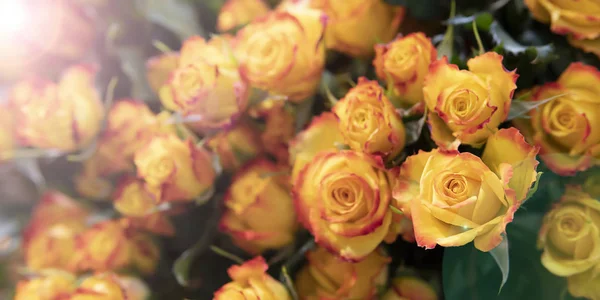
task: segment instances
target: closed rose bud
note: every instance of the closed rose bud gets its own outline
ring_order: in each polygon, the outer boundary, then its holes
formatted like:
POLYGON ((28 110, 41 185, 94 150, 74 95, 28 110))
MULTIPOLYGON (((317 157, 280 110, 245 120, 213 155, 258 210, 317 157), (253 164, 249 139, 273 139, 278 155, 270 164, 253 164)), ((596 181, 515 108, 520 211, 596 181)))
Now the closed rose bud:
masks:
POLYGON ((146 76, 149 84, 151 88, 156 94, 160 94, 160 89, 164 87, 167 83, 169 79, 171 72, 178 68, 179 62, 179 55, 173 52, 169 52, 156 56, 152 57, 147 61, 146 66, 146 76))
POLYGON ((256 299, 267 300, 292 300, 285 286, 280 282, 276 280, 266 273, 268 266, 262 257, 258 257, 238 266, 233 266, 228 269, 228 273, 232 281, 226 284, 214 293, 213 300, 227 300, 231 299, 248 300, 256 299))
POLYGON ((432 44, 430 40, 423 33, 419 32, 410 34, 404 37, 400 36, 388 44, 380 44, 375 46, 376 57, 373 62, 379 79, 386 81, 393 89, 393 93, 390 99, 395 105, 405 107, 410 107, 424 100, 423 93, 424 80, 429 71, 430 64, 436 60, 437 54, 436 48, 432 44))
POLYGON ((138 232, 135 232, 129 236, 129 240, 131 251, 131 255, 132 265, 143 274, 153 274, 160 259, 160 250, 150 235, 138 232))
POLYGON ((456 151, 442 151, 435 149, 430 152, 421 152, 408 158, 401 167, 399 176, 394 185, 394 198, 403 200, 399 207, 412 219, 416 241, 419 246, 430 249, 438 245, 446 247, 463 245, 474 240, 475 247, 481 251, 490 251, 500 243, 507 224, 512 222, 514 214, 526 197, 530 187, 536 181, 536 168, 538 163, 535 159, 538 149, 527 144, 517 129, 511 128, 500 130, 490 137, 481 158, 469 153, 460 153, 456 151), (509 154, 505 149, 512 149, 509 154))
POLYGON ((208 42, 199 37, 193 37, 184 42, 181 52, 178 68, 172 72, 166 88, 160 89, 160 96, 162 104, 169 109, 180 113, 191 120, 186 123, 196 130, 201 132, 219 129, 229 126, 235 122, 245 110, 248 104, 249 88, 245 79, 241 75, 231 49, 231 41, 226 37, 214 37, 208 42))
POLYGON ((292 174, 292 182, 295 182, 298 175, 305 165, 313 159, 319 152, 329 150, 335 150, 337 145, 343 143, 344 139, 339 129, 337 117, 332 113, 328 112, 324 112, 320 116, 314 117, 308 127, 295 136, 290 143, 289 151, 290 153, 290 163, 293 167, 292 174))
POLYGON ((323 39, 325 27, 325 16, 320 11, 302 7, 295 7, 285 11, 277 11, 255 20, 237 33, 235 48, 236 55, 240 62, 240 70, 253 86, 278 95, 287 96, 290 101, 299 102, 313 95, 319 83, 325 62, 325 49, 323 39))
POLYGON ((73 260, 76 269, 83 271, 91 270, 94 271, 100 271, 119 270, 129 265, 132 259, 130 246, 125 227, 122 223, 117 220, 110 220, 96 224, 78 236, 77 241, 75 254, 73 260))
POLYGON ((393 158, 401 152, 405 144, 405 131, 404 126, 394 107, 385 95, 383 90, 376 81, 370 81, 363 77, 361 77, 356 87, 352 88, 332 109, 339 121, 339 129, 350 148, 367 153, 382 156, 386 158, 393 158))
POLYGON ((298 272, 295 282, 299 297, 304 300, 337 299, 355 299, 372 300, 377 299, 378 290, 386 285, 388 273, 388 265, 391 261, 390 257, 384 253, 383 249, 379 248, 375 250, 365 257, 364 260, 355 263, 346 261, 332 254, 324 248, 320 247, 314 250, 309 250, 306 254, 307 261, 303 268, 298 272))
POLYGON ((579 63, 572 63, 561 75, 558 80, 533 89, 530 101, 540 101, 552 97, 558 97, 529 111, 530 120, 519 120, 516 125, 525 133, 530 133, 529 140, 540 147, 540 157, 553 172, 565 176, 574 175, 579 171, 583 171, 600 163, 600 124, 597 120, 600 116, 600 105, 595 94, 600 93, 600 72, 597 68, 579 63))
POLYGON ((157 135, 142 149, 136 152, 134 159, 137 170, 138 176, 145 181, 147 189, 160 195, 160 201, 190 201, 211 189, 216 175, 212 165, 211 155, 205 150, 193 144, 191 140, 183 141, 174 135, 157 135))
POLYGON ((351 261, 360 261, 377 248, 384 239, 388 241, 393 239, 388 237, 393 216, 389 206, 392 200, 392 188, 390 184, 392 174, 385 169, 382 159, 365 153, 348 150, 337 151, 323 151, 316 155, 300 172, 293 183, 293 192, 295 205, 300 222, 313 234, 318 244, 346 260, 351 261))
POLYGON ((566 190, 559 203, 554 206, 545 216, 539 233, 538 248, 543 250, 541 258, 542 264, 553 274, 564 277, 581 274, 591 269, 600 262, 600 221, 598 217, 600 206, 597 200, 592 198, 578 187, 572 186, 567 186, 566 190))
POLYGON ((459 70, 456 65, 449 64, 446 57, 433 63, 430 67, 423 90, 426 105, 429 110, 428 120, 432 139, 440 148, 455 149, 461 143, 477 147, 481 146, 489 136, 493 134, 508 115, 514 91, 516 87, 515 83, 518 76, 514 71, 509 72, 504 69, 501 56, 493 52, 489 52, 470 59, 467 63, 469 70, 459 70))
POLYGON ((157 204, 159 200, 158 195, 147 189, 146 188, 143 181, 132 177, 127 177, 122 179, 113 196, 115 209, 120 213, 126 216, 141 217, 148 215, 157 210, 157 204))
POLYGON ((278 162, 287 162, 289 159, 288 143, 295 137, 295 114, 285 107, 285 102, 277 99, 268 98, 254 107, 249 112, 251 116, 264 122, 264 128, 261 134, 260 138, 266 152, 275 157, 278 162))
POLYGON ((67 272, 52 270, 47 270, 42 272, 39 276, 26 280, 22 280, 17 283, 14 300, 48 300, 67 299, 76 288, 76 280, 75 276, 67 272))
POLYGON ((236 245, 252 254, 259 254, 267 249, 275 249, 280 248, 292 242, 297 227, 295 213, 289 188, 286 184, 287 176, 272 173, 286 172, 286 168, 278 166, 265 159, 258 159, 249 163, 239 170, 233 179, 224 199, 226 210, 220 222, 220 229, 230 235, 236 245))
POLYGON ((96 71, 93 67, 80 65, 67 69, 58 84, 41 80, 31 80, 18 83, 13 89, 9 99, 11 105, 16 112, 16 117, 19 123, 17 130, 17 135, 24 145, 45 149, 55 149, 65 151, 73 151, 88 146, 100 130, 104 114, 104 108, 94 85, 94 79, 96 71))
POLYGON ((229 31, 240 27, 250 22, 256 18, 267 14, 270 10, 267 4, 262 0, 228 0, 222 6, 217 19, 217 30, 221 32, 229 31))
POLYGON ((108 272, 94 275, 83 280, 77 289, 69 299, 72 300, 129 300, 127 292, 122 284, 121 284, 119 276, 113 273, 108 272))
POLYGON ((233 172, 239 168, 248 161, 252 159, 264 149, 260 139, 258 131, 250 122, 240 122, 232 128, 220 132, 209 139, 207 143, 214 153, 218 155, 221 166, 225 171, 233 172))
POLYGON ((430 284, 420 278, 409 276, 403 276, 392 279, 391 288, 387 291, 381 299, 384 300, 437 300, 438 298, 437 293, 430 284))

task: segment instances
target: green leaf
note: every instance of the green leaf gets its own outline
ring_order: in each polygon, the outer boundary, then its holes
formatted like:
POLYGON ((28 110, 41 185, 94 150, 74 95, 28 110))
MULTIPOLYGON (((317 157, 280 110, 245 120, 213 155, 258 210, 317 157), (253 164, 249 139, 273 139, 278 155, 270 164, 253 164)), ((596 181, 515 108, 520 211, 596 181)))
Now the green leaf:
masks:
MULTIPOLYGON (((437 50, 438 54, 438 58, 442 58, 444 56, 448 57, 449 61, 453 57, 454 35, 454 25, 448 23, 447 29, 444 35, 442 42, 438 45, 437 50)), ((454 0, 452 0, 451 4, 450 19, 455 18, 456 9, 456 5, 454 0)))
POLYGON ((392 212, 397 214, 404 215, 404 212, 403 212, 397 208, 392 205, 389 205, 390 208, 392 212))
POLYGON ((192 36, 199 35, 206 37, 206 34, 200 25, 195 8, 192 2, 184 0, 136 0, 136 6, 138 7, 138 11, 143 14, 146 18, 152 22, 160 25, 170 30, 179 36, 182 41, 192 36))
POLYGON ((489 252, 492 257, 493 257, 495 261, 502 273, 502 278, 500 286, 498 293, 500 293, 503 287, 508 279, 509 273, 509 249, 508 238, 505 236, 500 244, 489 252))
POLYGON ((516 55, 521 55, 525 54, 532 57, 531 63, 534 64, 552 60, 556 58, 555 49, 553 45, 549 44, 541 46, 524 46, 511 37, 497 21, 493 21, 489 30, 495 45, 502 45, 505 51, 508 53, 516 55))
POLYGON ((286 266, 284 265, 281 270, 282 275, 284 278, 284 282, 293 300, 299 300, 299 297, 295 289, 295 286, 292 279, 289 274, 286 266))
POLYGON ((565 93, 554 96, 538 101, 525 101, 516 99, 512 101, 507 119, 508 120, 512 120, 520 117, 526 115, 529 111, 555 99, 559 98, 568 94, 569 93, 565 93))
POLYGON ((543 172, 537 172, 537 175, 536 180, 534 183, 533 187, 531 187, 523 201, 524 202, 531 198, 535 194, 538 189, 539 183, 541 178, 541 174, 542 176, 543 172))

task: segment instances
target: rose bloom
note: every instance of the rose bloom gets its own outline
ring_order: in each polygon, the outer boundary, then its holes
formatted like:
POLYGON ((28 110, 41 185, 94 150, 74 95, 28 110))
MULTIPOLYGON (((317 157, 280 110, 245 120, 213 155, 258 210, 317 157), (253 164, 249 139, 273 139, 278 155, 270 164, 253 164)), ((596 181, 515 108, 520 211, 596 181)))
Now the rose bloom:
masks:
POLYGON ((233 172, 239 169, 240 167, 263 151, 263 146, 260 139, 258 129, 250 122, 241 121, 233 127, 219 132, 208 140, 207 145, 218 155, 221 166, 225 171, 233 172))
POLYGON ((538 149, 527 144, 517 129, 501 129, 489 139, 481 158, 469 153, 460 153, 456 151, 445 152, 435 149, 430 152, 420 152, 408 158, 401 167, 398 179, 394 184, 394 198, 403 200, 400 205, 407 216, 412 218, 416 241, 419 246, 431 249, 438 245, 446 247, 464 245, 474 240, 476 248, 487 253, 500 243, 507 224, 511 222, 515 212, 526 197, 531 185, 536 181, 536 168, 538 163, 535 159, 538 149))
POLYGON ((256 18, 266 15, 270 9, 268 5, 262 0, 227 0, 222 6, 217 19, 217 30, 220 32, 230 31, 245 25, 256 18))
POLYGON ((348 92, 345 97, 336 103, 332 110, 339 120, 339 128, 346 142, 352 149, 375 155, 379 155, 391 159, 398 155, 404 147, 405 143, 405 131, 404 126, 394 107, 385 95, 383 90, 376 81, 370 81, 363 77, 360 77, 357 85, 348 92))
POLYGON ((387 82, 393 89, 393 93, 390 99, 396 106, 410 107, 424 100, 423 92, 424 80, 429 71, 430 64, 436 60, 437 56, 436 48, 432 44, 429 38, 426 37, 424 33, 418 32, 403 37, 399 36, 394 40, 387 44, 379 44, 375 46, 376 57, 373 61, 378 78, 387 82))
POLYGON ((157 135, 142 149, 135 153, 134 160, 137 170, 138 177, 145 181, 147 189, 159 195, 160 201, 190 201, 211 189, 216 176, 213 168, 211 155, 205 150, 193 144, 192 140, 183 141, 174 135, 157 135))
POLYGON ((232 281, 226 284, 214 293, 213 300, 227 300, 231 299, 248 300, 258 299, 263 300, 290 300, 292 299, 284 285, 270 276, 266 273, 268 266, 262 257, 257 257, 240 265, 236 265, 229 268, 228 273, 232 281))
POLYGON ((481 146, 486 140, 508 116, 517 77, 515 71, 509 72, 504 69, 501 56, 493 52, 489 52, 470 59, 467 63, 469 70, 459 70, 456 65, 449 64, 446 57, 433 63, 425 80, 423 91, 425 102, 429 110, 428 121, 432 138, 440 148, 455 149, 461 143, 477 147, 481 146))
POLYGON ((69 299, 72 300, 145 300, 149 295, 149 290, 143 281, 137 278, 119 275, 108 272, 96 274, 83 280, 78 288, 69 299))
POLYGON ((69 295, 76 290, 76 279, 74 275, 68 272, 52 270, 45 270, 38 275, 41 275, 26 280, 22 280, 17 283, 14 300, 45 300, 68 299, 69 295))
POLYGON ((396 238, 396 232, 391 229, 393 214, 389 207, 392 200, 391 178, 392 174, 386 170, 381 159, 364 153, 349 150, 337 151, 321 151, 307 164, 303 168, 293 182, 293 195, 299 220, 314 236, 317 243, 346 260, 351 261, 358 261, 363 259, 376 248, 382 241, 391 242, 396 238))
POLYGON ((248 104, 249 88, 245 78, 241 76, 233 52, 230 40, 226 37, 217 36, 207 42, 202 37, 192 37, 185 41, 180 52, 178 68, 172 72, 166 86, 160 89, 161 102, 167 109, 178 112, 188 119, 185 123, 195 130, 201 132, 217 130, 229 126, 235 122, 245 110, 248 104))
POLYGON ((81 271, 85 271, 89 270, 96 271, 102 271, 119 270, 129 265, 132 259, 130 245, 125 226, 117 220, 108 220, 94 225, 78 236, 76 242, 76 250, 74 254, 73 261, 74 268, 81 271))
POLYGON ((341 144, 345 141, 338 127, 338 121, 335 115, 330 112, 323 112, 321 115, 314 117, 306 129, 298 133, 290 143, 289 151, 290 155, 290 163, 293 167, 291 181, 295 182, 298 175, 305 165, 312 160, 314 156, 323 151, 336 149, 336 143, 341 144))
POLYGON ((556 99, 543 104, 529 112, 530 120, 522 119, 517 119, 515 123, 528 136, 529 140, 540 147, 540 157, 553 172, 564 176, 573 175, 579 171, 583 171, 598 163, 600 156, 600 124, 598 120, 600 116, 600 102, 596 101, 600 90, 600 71, 596 68, 579 63, 572 63, 561 75, 556 82, 548 83, 540 87, 534 88, 530 101, 541 101, 550 97, 561 96, 556 99))
POLYGON ((146 63, 146 77, 151 88, 156 94, 159 94, 161 89, 167 84, 170 77, 171 72, 177 69, 179 65, 179 53, 175 52, 171 52, 167 53, 164 53, 150 58, 146 63))
POLYGON ((288 169, 278 166, 264 158, 260 158, 250 162, 237 172, 227 192, 224 200, 226 208, 220 222, 220 229, 230 235, 236 245, 248 252, 254 254, 259 254, 267 249, 277 249, 293 242, 296 227, 296 217, 290 192, 286 177, 271 173, 279 173, 288 169))
POLYGON ((600 4, 594 0, 586 0, 574 2, 554 0, 525 0, 525 4, 527 5, 535 19, 544 23, 550 23, 551 30, 555 33, 568 36, 568 40, 573 46, 581 48, 585 51, 594 53, 600 57, 600 4))
POLYGON ((320 11, 301 7, 295 7, 285 11, 276 11, 255 20, 238 32, 235 43, 235 53, 240 62, 240 70, 253 86, 283 96, 287 96, 290 101, 299 102, 313 95, 319 83, 325 62, 325 49, 323 39, 325 27, 325 17, 320 11))
POLYGON ((307 300, 346 299, 357 299, 370 300, 377 299, 378 288, 385 286, 389 270, 387 265, 391 262, 391 258, 386 254, 382 248, 377 249, 366 256, 364 260, 355 263, 346 261, 337 257, 324 248, 320 247, 314 250, 309 250, 306 254, 307 261, 303 268, 299 271, 295 280, 296 286, 300 299, 307 300))
POLYGON ((383 295, 382 300, 437 300, 438 298, 437 293, 430 284, 419 278, 410 276, 403 276, 392 279, 391 288, 383 295))
POLYGON ((296 136, 295 127, 296 116, 293 111, 286 107, 286 102, 273 98, 269 98, 262 101, 248 111, 250 116, 264 122, 264 128, 261 133, 260 138, 266 152, 276 158, 277 162, 287 162, 289 159, 289 149, 288 151, 289 142, 296 136))
POLYGON ((94 86, 94 80, 96 72, 95 67, 84 65, 77 65, 69 68, 64 72, 58 84, 40 79, 32 79, 19 82, 13 88, 9 96, 9 104, 14 112, 18 123, 16 128, 18 137, 23 145, 46 149, 55 149, 65 151, 73 151, 87 147, 100 130, 104 116, 104 109, 99 95, 94 86))

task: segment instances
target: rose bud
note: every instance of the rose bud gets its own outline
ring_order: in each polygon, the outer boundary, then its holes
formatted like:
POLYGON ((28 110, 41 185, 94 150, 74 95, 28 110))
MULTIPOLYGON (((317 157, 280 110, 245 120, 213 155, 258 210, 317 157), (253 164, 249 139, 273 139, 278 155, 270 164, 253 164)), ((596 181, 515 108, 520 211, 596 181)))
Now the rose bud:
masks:
POLYGON ((76 288, 76 279, 74 275, 68 272, 53 270, 45 270, 37 276, 27 280, 22 280, 17 283, 14 300, 49 300, 68 299, 72 292, 74 292, 76 288))
POLYGON ((120 213, 126 216, 141 217, 151 214, 157 210, 157 204, 160 196, 145 188, 144 181, 131 177, 124 177, 121 181, 113 197, 114 201, 114 208, 120 213))
POLYGON ((138 177, 143 179, 146 184, 146 188, 154 193, 158 193, 160 201, 190 201, 211 189, 216 175, 212 165, 211 155, 205 150, 193 144, 192 140, 183 141, 174 135, 157 135, 142 149, 135 153, 134 161, 137 168, 138 177))
POLYGON ((146 63, 146 76, 149 84, 151 88, 156 94, 160 94, 160 90, 166 85, 169 79, 171 73, 178 68, 179 64, 179 54, 174 52, 168 52, 170 53, 165 53, 150 58, 146 63))
POLYGON ((240 70, 253 86, 281 96, 287 96, 291 102, 300 102, 314 94, 320 80, 325 61, 325 49, 323 39, 325 27, 325 16, 320 11, 302 7, 295 7, 286 11, 276 11, 255 20, 237 33, 235 46, 236 56, 240 62, 240 70))
POLYGON ((308 127, 296 135, 290 143, 289 151, 290 155, 290 163, 293 167, 292 174, 292 182, 295 182, 298 175, 305 165, 313 159, 319 152, 329 150, 335 150, 338 143, 343 145, 344 139, 338 127, 338 121, 335 115, 329 112, 324 112, 319 116, 314 117, 308 127))
POLYGON ((117 220, 110 220, 96 224, 78 236, 76 243, 76 250, 74 254, 73 263, 77 270, 85 271, 89 270, 96 271, 102 271, 119 270, 129 265, 132 261, 130 243, 127 236, 125 226, 117 220))
POLYGON ((469 153, 460 153, 456 151, 442 151, 435 149, 430 152, 421 152, 408 158, 400 168, 399 177, 394 185, 394 198, 403 200, 402 211, 412 219, 416 241, 419 246, 430 249, 438 245, 446 247, 461 246, 473 241, 476 248, 485 252, 492 250, 500 243, 507 224, 512 222, 514 213, 526 197, 531 185, 536 181, 536 168, 538 163, 535 159, 538 149, 527 144, 517 129, 511 128, 500 130, 490 137, 481 158, 469 153), (509 154, 505 149, 512 149, 509 154))
POLYGON ((332 110, 339 120, 339 129, 344 137, 346 143, 351 149, 392 159, 400 153, 404 147, 405 143, 405 131, 404 126, 394 107, 385 95, 383 90, 376 81, 370 81, 361 76, 357 85, 348 92, 345 97, 336 103, 332 110))
POLYGON ((245 25, 258 17, 266 15, 270 10, 268 5, 262 0, 227 0, 222 6, 217 19, 217 30, 220 32, 230 31, 245 25))
POLYGON ((478 147, 485 143, 486 139, 497 130, 498 126, 507 118, 516 84, 515 83, 518 76, 514 71, 509 72, 504 69, 501 56, 493 52, 489 52, 470 59, 467 63, 469 70, 459 70, 456 65, 449 64, 446 57, 433 63, 430 67, 423 90, 426 105, 429 110, 428 121, 432 138, 439 147, 446 149, 456 149, 460 143, 478 147))
POLYGON ((556 82, 548 83, 540 87, 534 88, 530 101, 540 101, 553 97, 558 97, 529 111, 530 120, 519 119, 516 124, 523 133, 529 133, 528 139, 540 147, 540 157, 553 172, 565 176, 574 175, 579 171, 583 171, 600 163, 600 124, 597 120, 600 116, 600 103, 595 100, 600 90, 600 72, 597 68, 579 63, 572 63, 561 75, 556 82))
POLYGON ((276 280, 266 273, 268 266, 262 257, 257 257, 240 265, 236 265, 229 268, 228 273, 232 280, 232 282, 227 283, 214 293, 213 300, 227 300, 231 299, 248 300, 256 299, 265 300, 292 300, 285 286, 280 282, 276 280))
POLYGON ((390 99, 396 106, 403 107, 410 107, 424 100, 423 92, 424 80, 429 71, 429 65, 437 59, 437 53, 436 49, 428 38, 422 32, 416 32, 403 37, 400 36, 388 44, 379 44, 375 46, 376 57, 373 61, 377 74, 378 78, 387 82, 389 86, 393 87, 393 93, 390 99))
POLYGON ((45 149, 55 149, 65 151, 74 151, 87 147, 100 130, 104 116, 104 109, 99 95, 94 86, 95 68, 83 65, 79 65, 68 68, 58 84, 37 79, 21 82, 14 87, 9 98, 9 103, 15 111, 19 125, 16 129, 18 137, 24 145, 45 149))
POLYGON ((392 259, 384 252, 382 248, 378 248, 369 254, 360 262, 349 262, 337 257, 324 248, 320 247, 314 250, 309 250, 306 254, 307 262, 297 275, 295 281, 298 294, 301 299, 355 299, 372 300, 377 299, 378 288, 385 287, 388 274, 388 265, 392 259))
POLYGON ((220 221, 220 229, 230 235, 236 245, 252 254, 259 254, 268 249, 275 249, 280 248, 292 242, 297 227, 295 214, 289 188, 287 184, 287 176, 275 174, 285 172, 287 168, 278 166, 265 159, 258 159, 250 162, 237 172, 228 190, 224 199, 226 210, 220 221))
POLYGON ((430 284, 420 278, 409 276, 403 276, 392 279, 391 288, 383 295, 382 300, 437 300, 438 298, 437 293, 430 284))
POLYGON ((224 170, 231 172, 235 171, 248 161, 252 159, 263 150, 258 131, 250 122, 240 122, 230 129, 219 132, 208 140, 207 145, 218 155, 221 166, 224 170))
POLYGON ((264 122, 264 128, 261 134, 260 138, 264 147, 266 152, 274 157, 279 162, 285 163, 289 161, 289 154, 288 145, 295 135, 295 124, 296 118, 294 112, 286 108, 286 102, 273 98, 269 98, 264 100, 254 107, 249 112, 250 116, 264 122))
POLYGON ((129 236, 129 240, 131 251, 131 255, 132 265, 143 274, 153 274, 160 258, 160 250, 150 235, 138 232, 134 232, 129 236))
POLYGON ((185 117, 190 119, 185 123, 199 132, 212 131, 232 125, 247 108, 249 96, 249 89, 246 80, 241 76, 231 48, 231 41, 224 37, 214 37, 208 42, 199 37, 192 37, 183 44, 180 55, 178 68, 172 72, 167 83, 167 87, 160 90, 161 103, 168 109, 181 113, 185 117))
POLYGON ((70 300, 146 300, 149 294, 149 289, 141 280, 133 277, 125 276, 121 276, 110 272, 104 273, 96 274, 83 280, 80 285, 71 297, 70 300))
POLYGON ((351 261, 360 261, 377 248, 383 240, 392 241, 396 237, 388 237, 389 231, 393 216, 389 206, 392 200, 391 175, 385 168, 382 159, 365 153, 348 150, 336 151, 320 151, 300 172, 293 183, 293 190, 294 200, 299 220, 314 236, 317 243, 346 260, 351 261))

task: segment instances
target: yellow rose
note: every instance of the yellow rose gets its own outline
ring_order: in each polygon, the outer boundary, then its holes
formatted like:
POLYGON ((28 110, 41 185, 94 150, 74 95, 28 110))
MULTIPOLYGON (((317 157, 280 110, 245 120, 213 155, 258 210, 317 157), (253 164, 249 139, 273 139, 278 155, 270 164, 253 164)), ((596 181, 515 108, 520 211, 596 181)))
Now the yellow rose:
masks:
POLYGON ((76 290, 76 278, 71 274, 67 272, 51 270, 46 270, 37 276, 27 280, 22 280, 17 283, 14 300, 51 300, 66 299, 76 290))
POLYGON ((171 52, 167 53, 164 53, 160 55, 152 57, 146 62, 146 76, 149 84, 151 88, 156 94, 160 94, 160 89, 166 85, 169 79, 171 73, 178 68, 179 64, 179 54, 175 52, 171 52))
POLYGON ((114 202, 114 208, 120 213, 126 216, 141 217, 148 215, 157 210, 157 202, 160 200, 156 194, 146 188, 143 181, 132 177, 124 177, 121 181, 116 189, 114 196, 112 197, 114 202))
POLYGON ((236 55, 240 62, 240 70, 253 86, 280 95, 287 96, 290 101, 299 102, 313 95, 319 83, 325 62, 325 49, 323 41, 323 35, 325 28, 325 19, 323 14, 319 11, 301 7, 297 7, 284 11, 276 11, 254 21, 239 31, 236 37, 236 55))
POLYGON ((306 300, 347 299, 355 299, 370 300, 377 299, 378 288, 385 286, 388 274, 388 265, 392 259, 380 248, 375 250, 364 258, 365 259, 357 263, 345 261, 337 257, 324 248, 320 247, 314 250, 309 250, 306 254, 307 262, 297 275, 295 281, 298 294, 301 299, 306 300))
POLYGON ((79 287, 69 300, 129 300, 126 290, 124 289, 119 280, 119 276, 112 273, 102 273, 87 278, 81 283, 79 287))
POLYGON ((129 240, 131 252, 131 262, 133 266, 143 274, 153 274, 160 259, 160 250, 150 235, 138 232, 135 232, 129 235, 129 240))
POLYGON ((363 153, 349 150, 339 151, 320 151, 300 172, 293 183, 293 192, 296 209, 300 221, 314 236, 317 243, 346 260, 353 261, 358 261, 364 258, 376 248, 388 235, 393 216, 389 207, 392 198, 391 181, 391 174, 385 168, 380 158, 363 153))
POLYGON ((567 186, 565 193, 558 204, 545 215, 539 235, 538 245, 543 251, 541 258, 542 264, 553 274, 564 277, 582 273, 588 271, 600 262, 600 202, 581 191, 580 187, 567 186))
POLYGON ((286 185, 288 177, 270 174, 286 171, 285 167, 278 166, 266 159, 257 159, 249 163, 236 173, 224 199, 226 210, 220 221, 220 229, 230 235, 236 245, 248 252, 254 254, 259 254, 265 250, 280 248, 293 242, 295 232, 297 227, 294 209, 289 187, 286 185))
POLYGON ((232 299, 239 300, 252 300, 256 299, 265 300, 292 300, 285 286, 280 282, 274 279, 266 273, 268 266, 262 257, 257 257, 238 266, 233 266, 228 269, 228 273, 232 280, 232 282, 227 283, 214 293, 213 300, 228 300, 232 299))
POLYGON ((381 299, 384 300, 437 300, 438 298, 437 293, 430 284, 419 278, 410 276, 403 276, 392 279, 391 288, 387 291, 381 299))
POLYGON ((430 152, 421 152, 408 158, 401 167, 398 180, 394 185, 394 198, 403 200, 399 205, 412 220, 417 244, 428 249, 440 245, 446 247, 463 245, 474 240, 476 249, 486 252, 496 247, 501 241, 506 225, 512 221, 514 213, 526 197, 531 185, 536 179, 536 168, 538 163, 535 159, 538 149, 527 144, 517 129, 511 128, 500 130, 489 138, 481 159, 473 154, 454 151, 443 152, 436 149, 430 152))
POLYGON ((437 50, 423 32, 416 32, 403 37, 400 36, 388 44, 380 44, 375 46, 376 57, 373 61, 378 78, 393 86, 393 96, 390 100, 398 106, 410 107, 424 100, 423 92, 424 80, 429 71, 429 65, 437 59, 437 50))
POLYGON ((55 149, 65 151, 72 151, 80 149, 88 145, 100 130, 104 116, 104 108, 94 85, 95 67, 79 65, 68 68, 58 84, 37 79, 18 83, 13 89, 9 100, 16 114, 19 124, 16 130, 19 137, 25 145, 45 149, 55 149))
POLYGON ((131 251, 125 227, 122 223, 117 220, 110 220, 96 224, 78 236, 77 245, 77 250, 74 254, 73 263, 77 270, 85 271, 89 270, 96 271, 101 271, 118 270, 128 266, 131 262, 131 251))
POLYGON ((577 172, 585 170, 600 163, 600 124, 598 120, 600 116, 600 100, 597 95, 600 91, 600 71, 596 68, 579 63, 573 63, 562 73, 557 82, 548 83, 540 87, 534 88, 530 101, 540 101, 550 97, 561 96, 556 99, 541 105, 529 112, 530 121, 524 120, 516 123, 524 133, 531 132, 530 140, 540 147, 540 157, 553 172, 564 176, 573 175, 577 172))
POLYGON ((404 126, 394 107, 384 94, 383 90, 376 81, 370 81, 363 77, 360 77, 357 85, 348 92, 344 98, 337 102, 332 109, 339 121, 339 128, 347 143, 352 149, 375 155, 379 155, 388 158, 393 158, 401 152, 405 144, 405 131, 404 126))
POLYGON ((295 182, 298 175, 305 165, 312 160, 315 155, 322 151, 336 149, 336 143, 341 144, 345 141, 338 127, 338 121, 335 115, 329 112, 323 112, 320 116, 314 117, 308 127, 299 133, 290 143, 289 151, 290 155, 290 163, 293 167, 291 181, 295 182))
POLYGON ((252 117, 264 122, 264 128, 261 134, 260 138, 264 147, 265 151, 275 157, 278 162, 287 162, 289 159, 288 143, 295 137, 295 114, 286 107, 286 102, 272 98, 268 98, 251 109, 249 113, 252 117))
POLYGON ((527 5, 535 19, 544 23, 550 23, 551 30, 555 33, 563 35, 568 35, 569 40, 574 46, 582 48, 586 51, 595 53, 600 56, 600 4, 594 0, 586 0, 574 2, 567 2, 556 0, 525 0, 525 4, 527 5))
POLYGON ((245 78, 241 76, 231 48, 231 41, 226 37, 213 37, 208 43, 200 37, 191 37, 183 44, 180 54, 178 68, 170 74, 170 78, 166 86, 160 89, 161 102, 166 108, 180 113, 187 118, 186 123, 196 130, 201 132, 219 129, 230 125, 236 121, 245 110, 248 104, 249 89, 245 78))
POLYGON ((212 166, 211 155, 205 150, 193 144, 192 140, 182 141, 175 135, 157 135, 142 149, 135 153, 134 160, 137 170, 138 176, 144 180, 148 190, 158 193, 160 201, 190 201, 211 189, 215 178, 215 172, 212 166))
POLYGON ((28 268, 32 270, 40 270, 52 268, 71 271, 75 271, 73 264, 73 254, 77 249, 77 235, 85 231, 85 227, 84 223, 66 222, 64 223, 59 223, 42 228, 36 228, 31 235, 27 237, 27 242, 24 246, 24 259, 28 268))
POLYGON ((207 145, 211 148, 214 153, 218 154, 219 160, 221 165, 224 170, 231 172, 235 171, 248 161, 252 159, 257 155, 262 152, 263 146, 261 143, 258 131, 250 122, 240 122, 232 128, 219 132, 208 140, 207 145))
POLYGON ((224 32, 236 29, 250 22, 256 18, 266 15, 270 9, 268 5, 262 0, 228 0, 222 6, 217 19, 217 30, 220 32, 224 32))
POLYGON ((514 71, 509 72, 504 69, 501 56, 493 52, 489 52, 470 59, 467 63, 469 70, 459 70, 456 65, 449 64, 446 57, 433 63, 425 80, 423 91, 426 104, 429 110, 428 121, 432 138, 439 147, 443 148, 454 149, 461 143, 477 147, 481 146, 491 134, 493 134, 508 115, 513 93, 516 87, 515 83, 518 76, 514 71))

